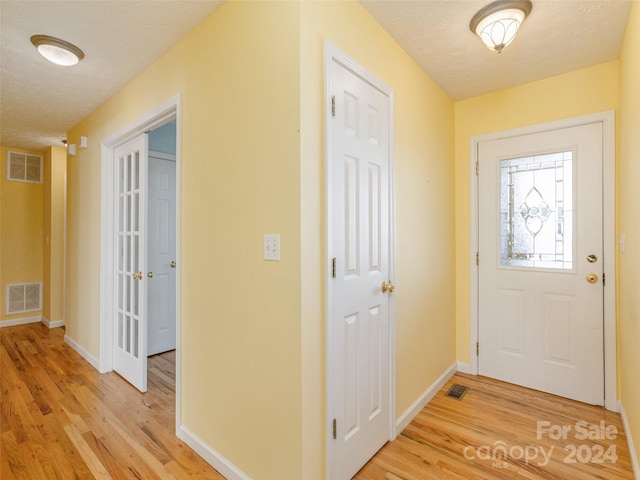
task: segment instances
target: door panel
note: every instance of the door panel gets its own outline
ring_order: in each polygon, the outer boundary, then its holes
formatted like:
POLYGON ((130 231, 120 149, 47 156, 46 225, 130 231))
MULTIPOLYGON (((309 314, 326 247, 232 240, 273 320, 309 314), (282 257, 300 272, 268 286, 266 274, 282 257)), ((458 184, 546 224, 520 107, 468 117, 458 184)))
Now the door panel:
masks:
POLYGON ((545 303, 545 361, 550 362, 560 362, 564 364, 570 364, 572 359, 570 348, 571 331, 576 329, 572 324, 572 312, 575 308, 575 296, 546 294, 544 299, 545 303))
POLYGON ((603 304, 602 125, 598 123, 554 131, 479 143, 479 303, 479 373, 485 375, 593 404, 604 405, 603 304), (593 274, 598 280, 591 284, 586 277, 593 274), (596 261, 588 261, 591 254, 596 261))
POLYGON ((523 315, 524 295, 523 291, 499 289, 500 309, 499 313, 500 317, 500 340, 499 347, 500 351, 507 353, 524 355, 524 327, 523 323, 524 319, 523 315))
POLYGON ((113 369, 142 392, 146 391, 146 345, 145 308, 146 288, 144 272, 145 268, 145 229, 146 145, 146 135, 141 135, 114 150, 117 178, 116 193, 118 206, 116 212, 116 255, 118 267, 116 275, 117 317, 114 322, 116 339, 113 352, 113 369))
POLYGON ((176 349, 176 270, 175 266, 176 252, 176 162, 169 159, 157 158, 150 154, 149 158, 148 243, 148 269, 154 276, 148 279, 147 323, 148 327, 148 356, 171 350, 176 349))
POLYGON ((382 293, 381 284, 390 280, 390 154, 389 97, 337 62, 331 64, 331 82, 335 97, 335 113, 330 126, 330 255, 336 258, 336 273, 330 284, 331 310, 330 315, 330 350, 334 352, 331 367, 333 412, 336 420, 335 439, 332 444, 334 463, 332 470, 333 478, 351 478, 390 437, 391 413, 390 399, 389 344, 390 328, 389 293, 382 293))

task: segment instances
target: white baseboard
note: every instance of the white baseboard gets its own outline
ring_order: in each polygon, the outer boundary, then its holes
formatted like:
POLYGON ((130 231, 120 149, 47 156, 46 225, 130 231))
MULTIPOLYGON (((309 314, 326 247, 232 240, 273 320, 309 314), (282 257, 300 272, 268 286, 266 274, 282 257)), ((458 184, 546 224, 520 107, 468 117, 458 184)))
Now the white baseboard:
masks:
POLYGON ((461 362, 457 362, 457 371, 462 373, 471 374, 472 374, 471 367, 469 364, 461 362))
POLYGON ((208 463, 212 466, 228 480, 251 480, 251 478, 243 472, 226 458, 214 449, 186 427, 180 426, 177 432, 177 437, 182 440, 208 463))
POLYGON ((618 402, 619 411, 621 416, 630 453, 630 457, 635 480, 636 479, 640 479, 640 465, 638 457, 637 457, 627 416, 623 405, 621 401, 618 402))
POLYGON ((10 320, 0 321, 0 328, 28 324, 33 323, 37 323, 41 321, 41 315, 37 315, 39 316, 26 317, 14 319, 10 320))
POLYGON ((424 407, 435 395, 442 387, 457 371, 457 364, 454 363, 432 383, 414 403, 397 419, 396 428, 397 434, 400 434, 418 414, 424 407))
POLYGON ((91 365, 97 370, 99 371, 99 361, 94 357, 75 341, 65 334, 64 340, 70 347, 78 353, 91 365))
POLYGON ((63 320, 59 320, 51 321, 44 316, 42 316, 41 321, 44 325, 51 329, 54 328, 61 327, 65 325, 65 321, 63 320))

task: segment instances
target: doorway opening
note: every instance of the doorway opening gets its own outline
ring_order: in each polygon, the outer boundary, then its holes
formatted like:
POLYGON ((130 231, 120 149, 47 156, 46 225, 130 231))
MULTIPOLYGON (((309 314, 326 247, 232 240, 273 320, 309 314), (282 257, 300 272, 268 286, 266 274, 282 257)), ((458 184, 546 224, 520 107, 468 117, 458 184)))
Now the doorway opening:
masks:
POLYGON ((148 133, 147 190, 147 266, 149 280, 147 284, 147 356, 157 355, 176 349, 176 161, 176 124, 175 119, 148 133))
POLYGON ((102 141, 101 192, 101 219, 100 372, 115 371, 144 393, 147 381, 147 355, 168 352, 169 362, 175 371, 175 412, 176 426, 180 426, 180 316, 179 312, 180 284, 177 273, 180 263, 179 203, 180 199, 179 96, 176 95, 102 141))

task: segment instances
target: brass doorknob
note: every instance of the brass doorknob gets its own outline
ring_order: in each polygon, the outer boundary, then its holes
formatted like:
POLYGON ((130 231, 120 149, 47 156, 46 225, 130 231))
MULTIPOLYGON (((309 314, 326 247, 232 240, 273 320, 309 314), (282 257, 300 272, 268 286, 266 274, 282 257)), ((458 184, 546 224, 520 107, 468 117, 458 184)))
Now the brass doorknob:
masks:
POLYGON ((134 279, 141 280, 143 275, 142 272, 136 272, 138 273, 133 273, 132 278, 134 279))
POLYGON ((387 293, 387 292, 391 293, 394 291, 395 287, 391 281, 383 281, 381 289, 383 293, 387 293))
POLYGON ((589 283, 595 283, 598 281, 598 277, 596 274, 592 273, 591 273, 587 275, 586 278, 589 283))
POLYGON ((148 272, 147 276, 149 277, 147 278, 153 278, 153 272, 148 272))

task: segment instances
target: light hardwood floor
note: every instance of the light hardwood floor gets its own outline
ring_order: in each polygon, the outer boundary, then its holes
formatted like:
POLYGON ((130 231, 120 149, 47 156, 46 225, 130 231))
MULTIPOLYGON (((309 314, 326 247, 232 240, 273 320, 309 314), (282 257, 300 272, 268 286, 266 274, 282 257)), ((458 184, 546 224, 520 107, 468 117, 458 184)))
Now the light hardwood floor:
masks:
MULTIPOLYGON (((172 352, 149 358, 149 390, 144 396, 115 374, 100 375, 63 342, 64 329, 49 329, 39 324, 4 328, 0 330, 0 476, 1 480, 100 479, 224 479, 174 435, 174 396, 175 358, 172 352)), ((594 407, 482 377, 457 374, 434 398, 394 442, 388 444, 355 476, 356 480, 455 480, 519 478, 533 480, 633 479, 627 445, 619 415, 594 407), (578 421, 609 427, 609 431, 591 433, 605 438, 590 440, 579 439, 581 424, 576 427, 578 421), (547 421, 549 428, 572 427, 564 439, 554 440, 544 431, 538 439, 537 421, 547 421), (443 396, 453 382, 471 387, 461 401, 443 396), (547 463, 541 456, 552 450, 551 458, 547 463), (500 447, 504 447, 508 454, 502 459, 500 447)))
POLYGON ((597 479, 608 480, 633 480, 629 451, 620 416, 604 409, 486 378, 457 373, 392 443, 388 443, 356 476, 356 480, 382 479, 387 480, 422 480, 427 479, 460 480, 478 479, 579 480, 597 479), (454 382, 470 388, 461 401, 444 396, 454 382))
POLYGON ((0 332, 1 403, 0 408, 0 479, 5 480, 136 479, 140 480, 163 479, 209 479, 220 480, 225 479, 174 435, 175 415, 174 392, 175 362, 173 352, 149 358, 148 393, 141 394, 113 372, 102 376, 63 342, 64 329, 60 328, 50 330, 40 324, 2 328, 0 332))

